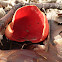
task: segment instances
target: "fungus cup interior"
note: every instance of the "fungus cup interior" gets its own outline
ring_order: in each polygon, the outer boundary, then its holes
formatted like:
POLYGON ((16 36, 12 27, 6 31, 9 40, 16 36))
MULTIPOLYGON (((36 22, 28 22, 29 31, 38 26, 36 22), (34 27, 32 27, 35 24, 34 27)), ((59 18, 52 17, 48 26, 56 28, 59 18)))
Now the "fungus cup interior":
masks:
POLYGON ((40 9, 33 5, 29 6, 25 6, 21 8, 18 9, 15 13, 13 17, 13 18, 12 22, 8 25, 5 31, 5 34, 7 37, 8 38, 11 40, 17 41, 18 42, 31 41, 32 43, 36 43, 44 40, 47 36, 49 31, 49 27, 47 19, 44 13, 39 10, 40 9))

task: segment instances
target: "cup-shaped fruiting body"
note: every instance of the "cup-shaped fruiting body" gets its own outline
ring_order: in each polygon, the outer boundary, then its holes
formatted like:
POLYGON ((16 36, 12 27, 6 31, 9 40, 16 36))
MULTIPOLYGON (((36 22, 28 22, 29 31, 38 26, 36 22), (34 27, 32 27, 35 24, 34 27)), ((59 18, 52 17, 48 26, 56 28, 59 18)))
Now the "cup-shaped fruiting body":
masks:
POLYGON ((21 8, 17 9, 17 10, 14 15, 13 18, 12 22, 8 25, 5 31, 5 33, 6 37, 10 39, 11 40, 17 41, 18 42, 31 41, 33 43, 37 43, 41 41, 45 40, 46 36, 47 37, 49 30, 49 25, 46 17, 44 13, 40 11, 41 10, 37 7, 33 5, 29 5, 31 6, 25 6, 21 8))

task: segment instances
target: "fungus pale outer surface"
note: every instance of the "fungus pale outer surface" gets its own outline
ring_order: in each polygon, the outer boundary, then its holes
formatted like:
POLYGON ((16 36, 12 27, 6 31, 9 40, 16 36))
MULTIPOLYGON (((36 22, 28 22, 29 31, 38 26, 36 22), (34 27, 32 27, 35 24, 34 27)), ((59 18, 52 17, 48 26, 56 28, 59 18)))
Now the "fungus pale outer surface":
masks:
POLYGON ((8 25, 5 31, 5 33, 6 37, 10 39, 11 40, 17 41, 18 42, 31 41, 33 43, 37 43, 41 41, 45 40, 46 36, 47 37, 49 30, 49 25, 46 17, 44 13, 40 11, 41 10, 37 7, 33 5, 29 5, 31 6, 25 6, 23 7, 18 9, 15 13, 13 17, 13 18, 12 22, 8 25))

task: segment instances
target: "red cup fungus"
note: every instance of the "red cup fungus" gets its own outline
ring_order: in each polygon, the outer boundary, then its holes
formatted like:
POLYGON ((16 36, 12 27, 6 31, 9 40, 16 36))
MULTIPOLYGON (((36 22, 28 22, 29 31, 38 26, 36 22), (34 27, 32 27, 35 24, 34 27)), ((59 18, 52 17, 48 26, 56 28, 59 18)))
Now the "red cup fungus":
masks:
POLYGON ((41 12, 39 8, 33 5, 29 5, 31 6, 25 6, 21 8, 17 9, 13 17, 12 21, 7 27, 5 31, 5 34, 8 39, 19 42, 30 41, 33 43, 37 43, 42 41, 45 40, 46 36, 47 37, 49 30, 49 25, 46 17, 44 13, 42 11, 41 12))

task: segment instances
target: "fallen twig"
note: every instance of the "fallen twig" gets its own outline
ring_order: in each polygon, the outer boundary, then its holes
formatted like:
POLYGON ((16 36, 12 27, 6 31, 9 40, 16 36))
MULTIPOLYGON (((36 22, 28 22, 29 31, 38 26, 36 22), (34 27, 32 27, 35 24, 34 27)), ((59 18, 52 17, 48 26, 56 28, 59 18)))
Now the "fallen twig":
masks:
POLYGON ((42 8, 47 9, 51 8, 56 9, 60 9, 61 11, 62 7, 62 3, 25 3, 25 5, 35 5, 41 9, 42 8))

